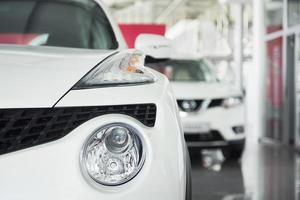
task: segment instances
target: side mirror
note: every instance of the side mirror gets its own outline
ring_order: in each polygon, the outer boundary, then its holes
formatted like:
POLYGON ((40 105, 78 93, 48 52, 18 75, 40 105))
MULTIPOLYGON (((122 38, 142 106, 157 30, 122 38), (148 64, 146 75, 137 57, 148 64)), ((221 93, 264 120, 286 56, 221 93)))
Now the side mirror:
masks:
POLYGON ((135 48, 142 51, 143 52, 148 56, 152 57, 156 59, 166 59, 171 57, 171 50, 172 52, 171 42, 170 40, 164 37, 159 35, 149 34, 140 34, 136 39, 135 44, 135 48))

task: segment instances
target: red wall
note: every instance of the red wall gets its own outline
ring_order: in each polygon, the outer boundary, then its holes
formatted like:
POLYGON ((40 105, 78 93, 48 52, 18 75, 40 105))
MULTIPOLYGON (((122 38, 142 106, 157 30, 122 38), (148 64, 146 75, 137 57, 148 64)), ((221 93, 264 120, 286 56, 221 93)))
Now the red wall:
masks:
POLYGON ((165 35, 166 27, 164 24, 119 24, 119 26, 124 37, 129 48, 134 48, 134 44, 136 39, 139 34, 144 33, 154 34, 163 35, 163 36, 165 35))

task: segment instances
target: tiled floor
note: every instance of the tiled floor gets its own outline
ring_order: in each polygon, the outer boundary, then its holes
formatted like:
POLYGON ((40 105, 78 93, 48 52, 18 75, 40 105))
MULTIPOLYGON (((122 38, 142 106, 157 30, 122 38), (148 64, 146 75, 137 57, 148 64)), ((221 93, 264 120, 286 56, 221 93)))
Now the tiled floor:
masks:
POLYGON ((300 155, 295 153, 293 150, 286 147, 281 147, 265 145, 248 145, 241 161, 231 160, 227 160, 223 163, 220 171, 216 171, 203 167, 203 160, 200 151, 197 155, 193 154, 192 159, 193 195, 193 200, 238 200, 242 199, 261 200, 300 200, 300 155))

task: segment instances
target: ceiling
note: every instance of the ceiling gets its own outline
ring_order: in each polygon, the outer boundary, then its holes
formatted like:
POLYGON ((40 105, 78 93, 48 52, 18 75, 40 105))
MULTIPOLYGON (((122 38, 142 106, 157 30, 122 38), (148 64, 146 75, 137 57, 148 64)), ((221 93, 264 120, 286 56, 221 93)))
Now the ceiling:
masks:
POLYGON ((139 5, 146 5, 144 6, 152 5, 152 15, 151 21, 161 23, 166 23, 177 14, 181 18, 190 19, 194 19, 203 13, 209 10, 212 11, 215 9, 211 9, 217 5, 218 5, 218 0, 103 0, 112 10, 114 12, 120 12, 134 6, 139 5))

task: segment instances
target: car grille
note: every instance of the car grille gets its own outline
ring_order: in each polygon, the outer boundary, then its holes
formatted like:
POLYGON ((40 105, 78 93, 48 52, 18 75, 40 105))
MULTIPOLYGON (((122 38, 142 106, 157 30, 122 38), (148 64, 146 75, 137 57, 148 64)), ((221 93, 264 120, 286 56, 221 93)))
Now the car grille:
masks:
POLYGON ((218 107, 222 106, 224 99, 212 99, 208 106, 208 108, 218 107))
POLYGON ((181 100, 183 99, 177 100, 177 103, 179 107, 182 111, 189 112, 195 112, 199 110, 203 107, 206 106, 204 107, 208 109, 211 108, 218 107, 222 106, 224 99, 220 98, 221 99, 210 99, 212 100, 207 99, 189 100, 181 100), (188 110, 183 107, 183 102, 186 102, 184 101, 189 102, 195 102, 195 107, 192 109, 190 109, 188 110), (204 103, 205 101, 209 101, 208 104, 204 103))
POLYGON ((148 127, 154 127, 156 118, 156 104, 140 104, 138 105, 129 105, 107 106, 77 107, 49 108, 36 108, 14 109, 0 109, 0 155, 45 143, 59 139, 63 137, 80 125, 89 120, 95 117, 107 114, 124 114, 135 118, 148 127))
POLYGON ((220 141, 224 141, 224 139, 221 135, 219 131, 218 131, 213 130, 208 133, 194 134, 196 133, 186 133, 184 134, 186 142, 207 142, 220 141))

